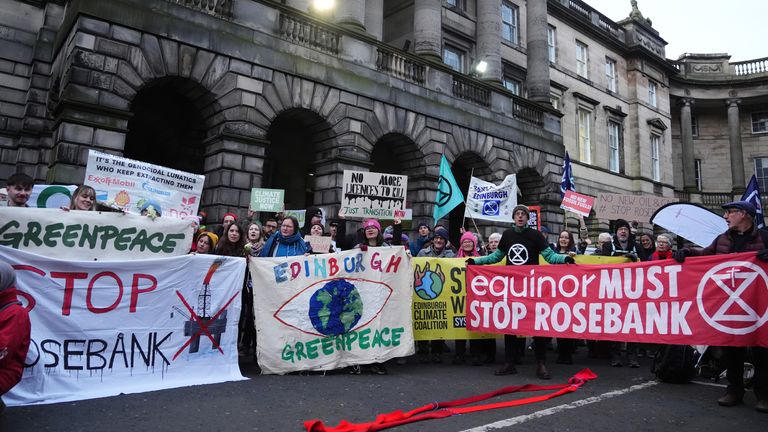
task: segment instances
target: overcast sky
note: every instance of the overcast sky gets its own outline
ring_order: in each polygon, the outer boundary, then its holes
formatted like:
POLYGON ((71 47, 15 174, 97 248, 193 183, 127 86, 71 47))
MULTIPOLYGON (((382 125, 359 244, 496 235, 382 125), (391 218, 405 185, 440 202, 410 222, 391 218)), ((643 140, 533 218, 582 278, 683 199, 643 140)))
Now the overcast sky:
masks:
MULTIPOLYGON (((726 52, 731 55, 731 62, 768 57, 768 47, 765 42, 768 37, 768 0, 638 0, 638 6, 643 15, 652 20, 653 26, 668 43, 666 50, 666 58, 677 59, 682 53, 717 53, 726 52)), ((627 18, 631 9, 630 0, 583 0, 615 22, 627 18)))

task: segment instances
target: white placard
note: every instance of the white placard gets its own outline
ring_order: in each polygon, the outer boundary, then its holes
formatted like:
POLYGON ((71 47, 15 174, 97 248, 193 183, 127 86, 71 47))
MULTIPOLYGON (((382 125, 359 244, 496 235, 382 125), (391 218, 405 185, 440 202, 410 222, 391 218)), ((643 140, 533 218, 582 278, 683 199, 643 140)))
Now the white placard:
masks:
POLYGON ((398 217, 403 218, 406 207, 405 199, 407 190, 407 176, 370 172, 344 170, 342 200, 338 215, 347 217, 364 218, 393 219, 398 211, 403 212, 398 217))

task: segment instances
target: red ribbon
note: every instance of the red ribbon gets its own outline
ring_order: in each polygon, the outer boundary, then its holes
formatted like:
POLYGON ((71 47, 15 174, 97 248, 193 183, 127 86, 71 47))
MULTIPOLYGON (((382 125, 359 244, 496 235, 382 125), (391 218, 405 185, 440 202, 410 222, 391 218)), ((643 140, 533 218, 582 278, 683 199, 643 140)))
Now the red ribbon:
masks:
POLYGON ((574 392, 587 382, 596 379, 597 375, 588 369, 584 369, 569 379, 567 384, 539 385, 527 384, 519 386, 509 386, 487 393, 445 402, 435 402, 407 412, 400 410, 378 415, 373 422, 356 424, 342 420, 337 427, 326 427, 321 420, 312 420, 303 422, 307 432, 374 432, 406 424, 427 420, 445 418, 450 416, 535 403, 555 398, 565 394, 574 392), (462 406, 505 394, 535 391, 552 391, 551 393, 522 399, 467 407, 462 406))

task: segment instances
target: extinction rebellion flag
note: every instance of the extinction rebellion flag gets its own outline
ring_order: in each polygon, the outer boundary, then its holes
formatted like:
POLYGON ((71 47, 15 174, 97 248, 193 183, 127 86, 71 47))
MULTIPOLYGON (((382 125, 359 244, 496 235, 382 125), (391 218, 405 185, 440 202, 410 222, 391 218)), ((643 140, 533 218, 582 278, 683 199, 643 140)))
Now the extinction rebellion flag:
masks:
POLYGON ((732 346, 768 346, 768 264, 757 259, 754 252, 688 258, 683 265, 671 260, 615 265, 475 266, 467 267, 467 329, 475 331, 542 336, 550 336, 651 343, 732 346))

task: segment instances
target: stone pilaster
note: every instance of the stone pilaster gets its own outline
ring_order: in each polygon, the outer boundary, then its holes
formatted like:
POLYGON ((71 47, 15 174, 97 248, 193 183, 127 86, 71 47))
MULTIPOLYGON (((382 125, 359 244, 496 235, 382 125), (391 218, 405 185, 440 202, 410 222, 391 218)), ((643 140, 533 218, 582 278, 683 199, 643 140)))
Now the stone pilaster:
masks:
POLYGON ((441 32, 442 5, 441 0, 415 0, 414 23, 414 37, 415 41, 414 46, 415 53, 427 58, 438 61, 442 61, 441 32))
POLYGON ((366 28, 364 24, 366 8, 365 4, 366 0, 345 0, 337 3, 336 22, 341 25, 356 31, 365 32, 366 28))
POLYGON ((545 104, 550 104, 550 80, 547 39, 547 0, 529 0, 526 7, 527 31, 527 70, 526 83, 528 98, 533 101, 545 104))
POLYGON ((742 142, 741 139, 739 115, 739 106, 742 99, 730 99, 726 100, 730 150, 732 183, 732 192, 739 195, 745 191, 745 177, 742 142))
POLYGON ((477 61, 484 61, 488 64, 485 73, 480 74, 480 78, 484 80, 501 83, 502 79, 501 46, 501 0, 486 0, 477 2, 477 16, 478 16, 476 29, 477 45, 477 61))
POLYGON ((694 102, 691 98, 684 98, 680 100, 680 112, 682 151, 683 187, 685 192, 691 193, 697 191, 697 187, 695 175, 695 160, 693 142, 691 107, 694 102))
POLYGON ((383 39, 383 0, 366 0, 365 9, 365 27, 368 33, 380 41, 383 39))

